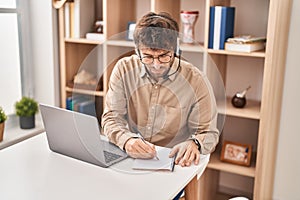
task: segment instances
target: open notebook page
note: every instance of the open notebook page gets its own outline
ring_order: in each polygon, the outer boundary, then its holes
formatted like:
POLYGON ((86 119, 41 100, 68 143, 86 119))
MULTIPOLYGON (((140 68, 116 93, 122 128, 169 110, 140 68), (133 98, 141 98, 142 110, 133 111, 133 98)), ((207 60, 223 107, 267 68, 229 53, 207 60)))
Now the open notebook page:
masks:
POLYGON ((132 168, 134 169, 145 170, 162 170, 173 171, 174 167, 174 163, 175 157, 169 158, 169 156, 171 149, 169 148, 158 146, 156 146, 157 155, 159 159, 158 161, 156 158, 150 159, 136 159, 134 160, 132 168))

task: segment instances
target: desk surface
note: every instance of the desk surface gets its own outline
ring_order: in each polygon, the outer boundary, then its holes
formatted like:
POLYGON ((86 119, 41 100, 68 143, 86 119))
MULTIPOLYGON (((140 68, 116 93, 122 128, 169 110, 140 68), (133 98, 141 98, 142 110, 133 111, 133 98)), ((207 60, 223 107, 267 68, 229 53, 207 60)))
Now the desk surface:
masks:
POLYGON ((27 140, 7 148, 0 151, 0 199, 44 200, 49 199, 70 199, 74 200, 79 199, 100 199, 119 200, 152 199, 161 200, 171 199, 195 177, 203 172, 209 160, 209 156, 201 156, 201 162, 199 166, 194 166, 183 168, 179 166, 175 166, 174 172, 153 172, 137 171, 131 169, 132 159, 129 158, 109 168, 103 168, 71 158, 55 153, 49 150, 45 132, 27 140))

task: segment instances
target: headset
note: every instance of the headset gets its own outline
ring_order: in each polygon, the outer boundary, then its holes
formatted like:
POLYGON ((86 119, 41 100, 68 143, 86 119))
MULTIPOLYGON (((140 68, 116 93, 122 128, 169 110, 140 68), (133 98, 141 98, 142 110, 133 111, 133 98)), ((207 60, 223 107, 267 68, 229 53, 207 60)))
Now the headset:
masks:
MULTIPOLYGON (((177 68, 174 73, 164 75, 163 78, 166 79, 178 72, 181 67, 180 62, 181 64, 181 54, 182 52, 180 48, 180 39, 178 36, 177 39, 176 50, 174 52, 176 58, 177 56, 179 60, 177 68)), ((165 17, 160 15, 156 15, 154 16, 149 17, 152 18, 158 18, 162 19, 168 23, 169 24, 169 19, 168 19, 165 17)), ((136 54, 141 58, 141 55, 139 50, 136 46, 135 50, 136 54)), ((146 69, 147 73, 149 72, 146 69)))

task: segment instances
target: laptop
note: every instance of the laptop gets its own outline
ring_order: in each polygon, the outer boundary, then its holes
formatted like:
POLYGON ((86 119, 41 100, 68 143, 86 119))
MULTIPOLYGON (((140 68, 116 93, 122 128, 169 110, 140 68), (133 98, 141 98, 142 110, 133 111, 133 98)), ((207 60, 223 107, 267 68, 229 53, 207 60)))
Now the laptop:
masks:
POLYGON ((97 118, 94 116, 89 115, 52 106, 43 104, 39 104, 40 109, 47 137, 49 148, 54 152, 96 165, 102 167, 108 167, 126 158, 127 154, 114 144, 109 142, 104 136, 100 136, 99 124, 97 118))

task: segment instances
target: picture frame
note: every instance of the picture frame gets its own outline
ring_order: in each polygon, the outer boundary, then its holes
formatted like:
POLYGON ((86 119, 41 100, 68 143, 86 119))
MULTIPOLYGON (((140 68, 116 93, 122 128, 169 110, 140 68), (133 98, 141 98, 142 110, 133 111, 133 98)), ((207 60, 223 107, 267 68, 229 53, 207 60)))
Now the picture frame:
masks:
POLYGON ((222 148, 221 157, 221 161, 227 162, 240 165, 246 166, 250 166, 251 162, 252 146, 249 144, 243 144, 235 142, 229 141, 224 141, 222 148))
POLYGON ((135 22, 128 22, 127 27, 127 33, 126 37, 128 37, 125 39, 129 40, 133 40, 133 34, 136 24, 135 22))

